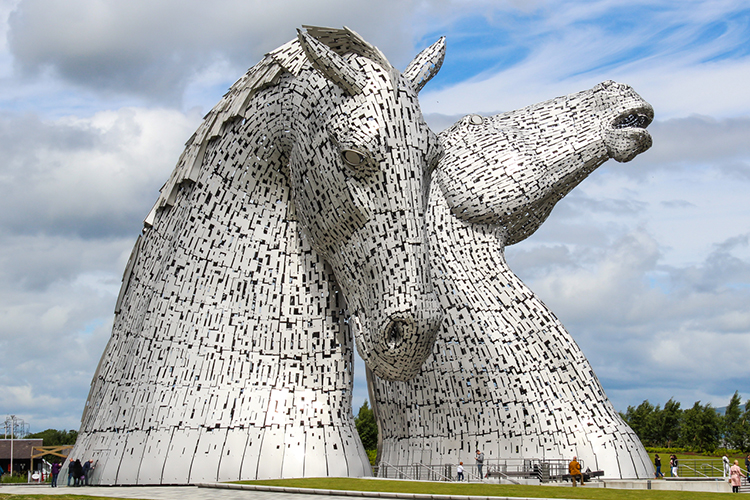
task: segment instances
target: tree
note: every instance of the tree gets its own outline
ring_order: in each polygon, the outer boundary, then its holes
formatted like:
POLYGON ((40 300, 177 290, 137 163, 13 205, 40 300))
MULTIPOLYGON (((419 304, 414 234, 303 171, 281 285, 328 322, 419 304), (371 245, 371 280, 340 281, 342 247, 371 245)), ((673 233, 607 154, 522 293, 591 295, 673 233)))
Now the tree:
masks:
POLYGON ((26 435, 26 439, 43 439, 43 445, 45 446, 74 445, 77 438, 78 432, 73 430, 66 431, 64 430, 48 429, 37 433, 26 435))
POLYGON ((359 435, 364 447, 366 451, 376 450, 378 441, 378 430, 373 411, 370 409, 367 401, 366 400, 360 408, 357 416, 355 419, 355 424, 359 435))
POLYGON ((726 409, 722 422, 722 430, 725 444, 727 448, 745 450, 746 446, 747 435, 746 424, 743 420, 743 412, 741 406, 741 398, 737 390, 732 397, 726 409))
POLYGON ((709 451, 715 450, 718 446, 721 434, 721 421, 719 416, 710 403, 703 406, 698 400, 691 409, 684 410, 680 441, 682 446, 698 452, 709 451))
POLYGON ((653 445, 653 438, 656 433, 655 424, 656 424, 655 413, 656 408, 645 399, 638 407, 628 406, 626 414, 623 417, 626 422, 636 434, 645 446, 649 446, 653 445))
POLYGON ((680 407, 680 403, 671 398, 665 404, 660 416, 658 434, 658 444, 668 448, 678 441, 680 436, 680 428, 683 412, 680 407))

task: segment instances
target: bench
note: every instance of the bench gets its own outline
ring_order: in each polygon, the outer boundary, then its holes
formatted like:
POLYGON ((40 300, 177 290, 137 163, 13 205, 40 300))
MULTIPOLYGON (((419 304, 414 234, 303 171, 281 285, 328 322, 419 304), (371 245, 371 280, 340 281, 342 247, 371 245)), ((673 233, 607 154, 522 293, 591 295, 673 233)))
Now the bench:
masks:
MULTIPOLYGON (((591 478, 598 477, 603 477, 604 472, 600 470, 596 471, 588 471, 582 473, 583 479, 586 482, 590 481, 591 478)), ((562 476, 562 480, 567 481, 571 480, 571 474, 566 474, 562 476)))
POLYGON ((495 471, 491 471, 487 472, 486 477, 491 478, 495 477, 500 478, 511 478, 515 477, 524 478, 539 478, 539 471, 529 470, 527 471, 509 471, 505 472, 495 471))

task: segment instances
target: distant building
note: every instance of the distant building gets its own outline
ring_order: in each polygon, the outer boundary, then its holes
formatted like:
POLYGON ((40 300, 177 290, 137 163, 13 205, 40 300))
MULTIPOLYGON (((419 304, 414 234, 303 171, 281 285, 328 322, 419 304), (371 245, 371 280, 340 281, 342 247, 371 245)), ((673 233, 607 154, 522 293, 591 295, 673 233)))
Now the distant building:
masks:
MULTIPOLYGON (((33 470, 32 463, 33 447, 43 447, 43 439, 12 439, 13 457, 13 468, 15 472, 22 473, 29 470, 33 470)), ((0 465, 6 472, 10 472, 11 452, 11 439, 0 439, 0 465)), ((39 462, 42 459, 36 458, 35 461, 39 462)))

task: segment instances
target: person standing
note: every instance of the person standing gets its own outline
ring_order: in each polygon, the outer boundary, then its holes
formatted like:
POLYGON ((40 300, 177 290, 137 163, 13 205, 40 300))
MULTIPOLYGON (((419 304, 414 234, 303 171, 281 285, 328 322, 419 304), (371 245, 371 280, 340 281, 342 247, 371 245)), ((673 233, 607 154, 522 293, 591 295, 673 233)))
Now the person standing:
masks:
POLYGON ((73 458, 69 458, 68 469, 68 477, 67 486, 70 487, 71 485, 71 480, 73 480, 75 485, 74 475, 75 471, 74 470, 74 464, 75 462, 73 458))
POLYGON ((729 459, 726 454, 722 457, 723 469, 723 476, 726 480, 730 475, 730 463, 729 459))
POLYGON ((83 473, 83 468, 81 463, 79 459, 76 459, 72 465, 74 477, 74 486, 78 487, 82 485, 82 480, 81 480, 83 473))
POLYGON ((51 467, 51 487, 57 487, 57 483, 58 477, 61 467, 61 466, 58 462, 54 462, 51 467))
POLYGON ((745 461, 745 465, 747 473, 747 480, 750 484, 750 453, 746 456, 745 461))
POLYGON ((83 485, 88 486, 89 484, 89 475, 91 470, 91 466, 92 460, 88 460, 83 463, 82 468, 82 475, 83 485))
POLYGON ((479 477, 481 479, 483 479, 483 469, 484 457, 484 453, 477 449, 476 452, 476 458, 475 456, 479 477))
POLYGON ((457 477, 458 481, 463 481, 464 479, 464 471, 463 462, 460 462, 457 468, 457 477))
POLYGON ((581 466, 577 459, 575 455, 572 460, 569 464, 569 471, 573 485, 573 488, 577 486, 576 482, 577 478, 580 482, 581 486, 585 486, 584 482, 583 477, 581 473, 581 466))
POLYGON ((737 460, 735 460, 733 465, 731 466, 730 471, 730 482, 732 486, 732 493, 739 493, 739 489, 741 484, 741 477, 742 473, 737 460))
POLYGON ((660 458, 658 454, 655 454, 654 461, 656 471, 655 472, 655 478, 664 477, 664 476, 661 472, 661 462, 660 458))

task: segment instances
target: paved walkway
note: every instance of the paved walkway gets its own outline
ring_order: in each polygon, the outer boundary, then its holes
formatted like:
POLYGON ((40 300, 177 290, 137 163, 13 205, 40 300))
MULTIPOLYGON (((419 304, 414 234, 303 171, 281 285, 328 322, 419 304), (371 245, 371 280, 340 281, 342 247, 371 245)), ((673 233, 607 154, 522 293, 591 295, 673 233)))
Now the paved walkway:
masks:
MULTIPOLYGON (((279 493, 278 492, 204 488, 192 486, 145 486, 123 487, 108 487, 96 486, 75 488, 71 487, 64 487, 52 488, 48 486, 32 485, 1 485, 0 494, 38 494, 57 495, 70 494, 152 500, 309 500, 317 498, 307 494, 279 493)), ((329 496, 330 500, 351 500, 351 497, 339 496, 329 496)))
POLYGON ((97 486, 74 488, 64 487, 54 488, 44 485, 0 485, 0 494, 42 494, 55 495, 70 494, 150 500, 316 500, 315 495, 324 495, 331 500, 352 500, 352 497, 367 498, 384 498, 406 500, 552 500, 538 498, 530 499, 519 497, 483 497, 452 495, 436 495, 401 493, 371 492, 339 492, 328 490, 307 490, 307 493, 299 493, 304 489, 281 487, 207 484, 199 486, 144 486, 122 487, 101 487, 97 486))

